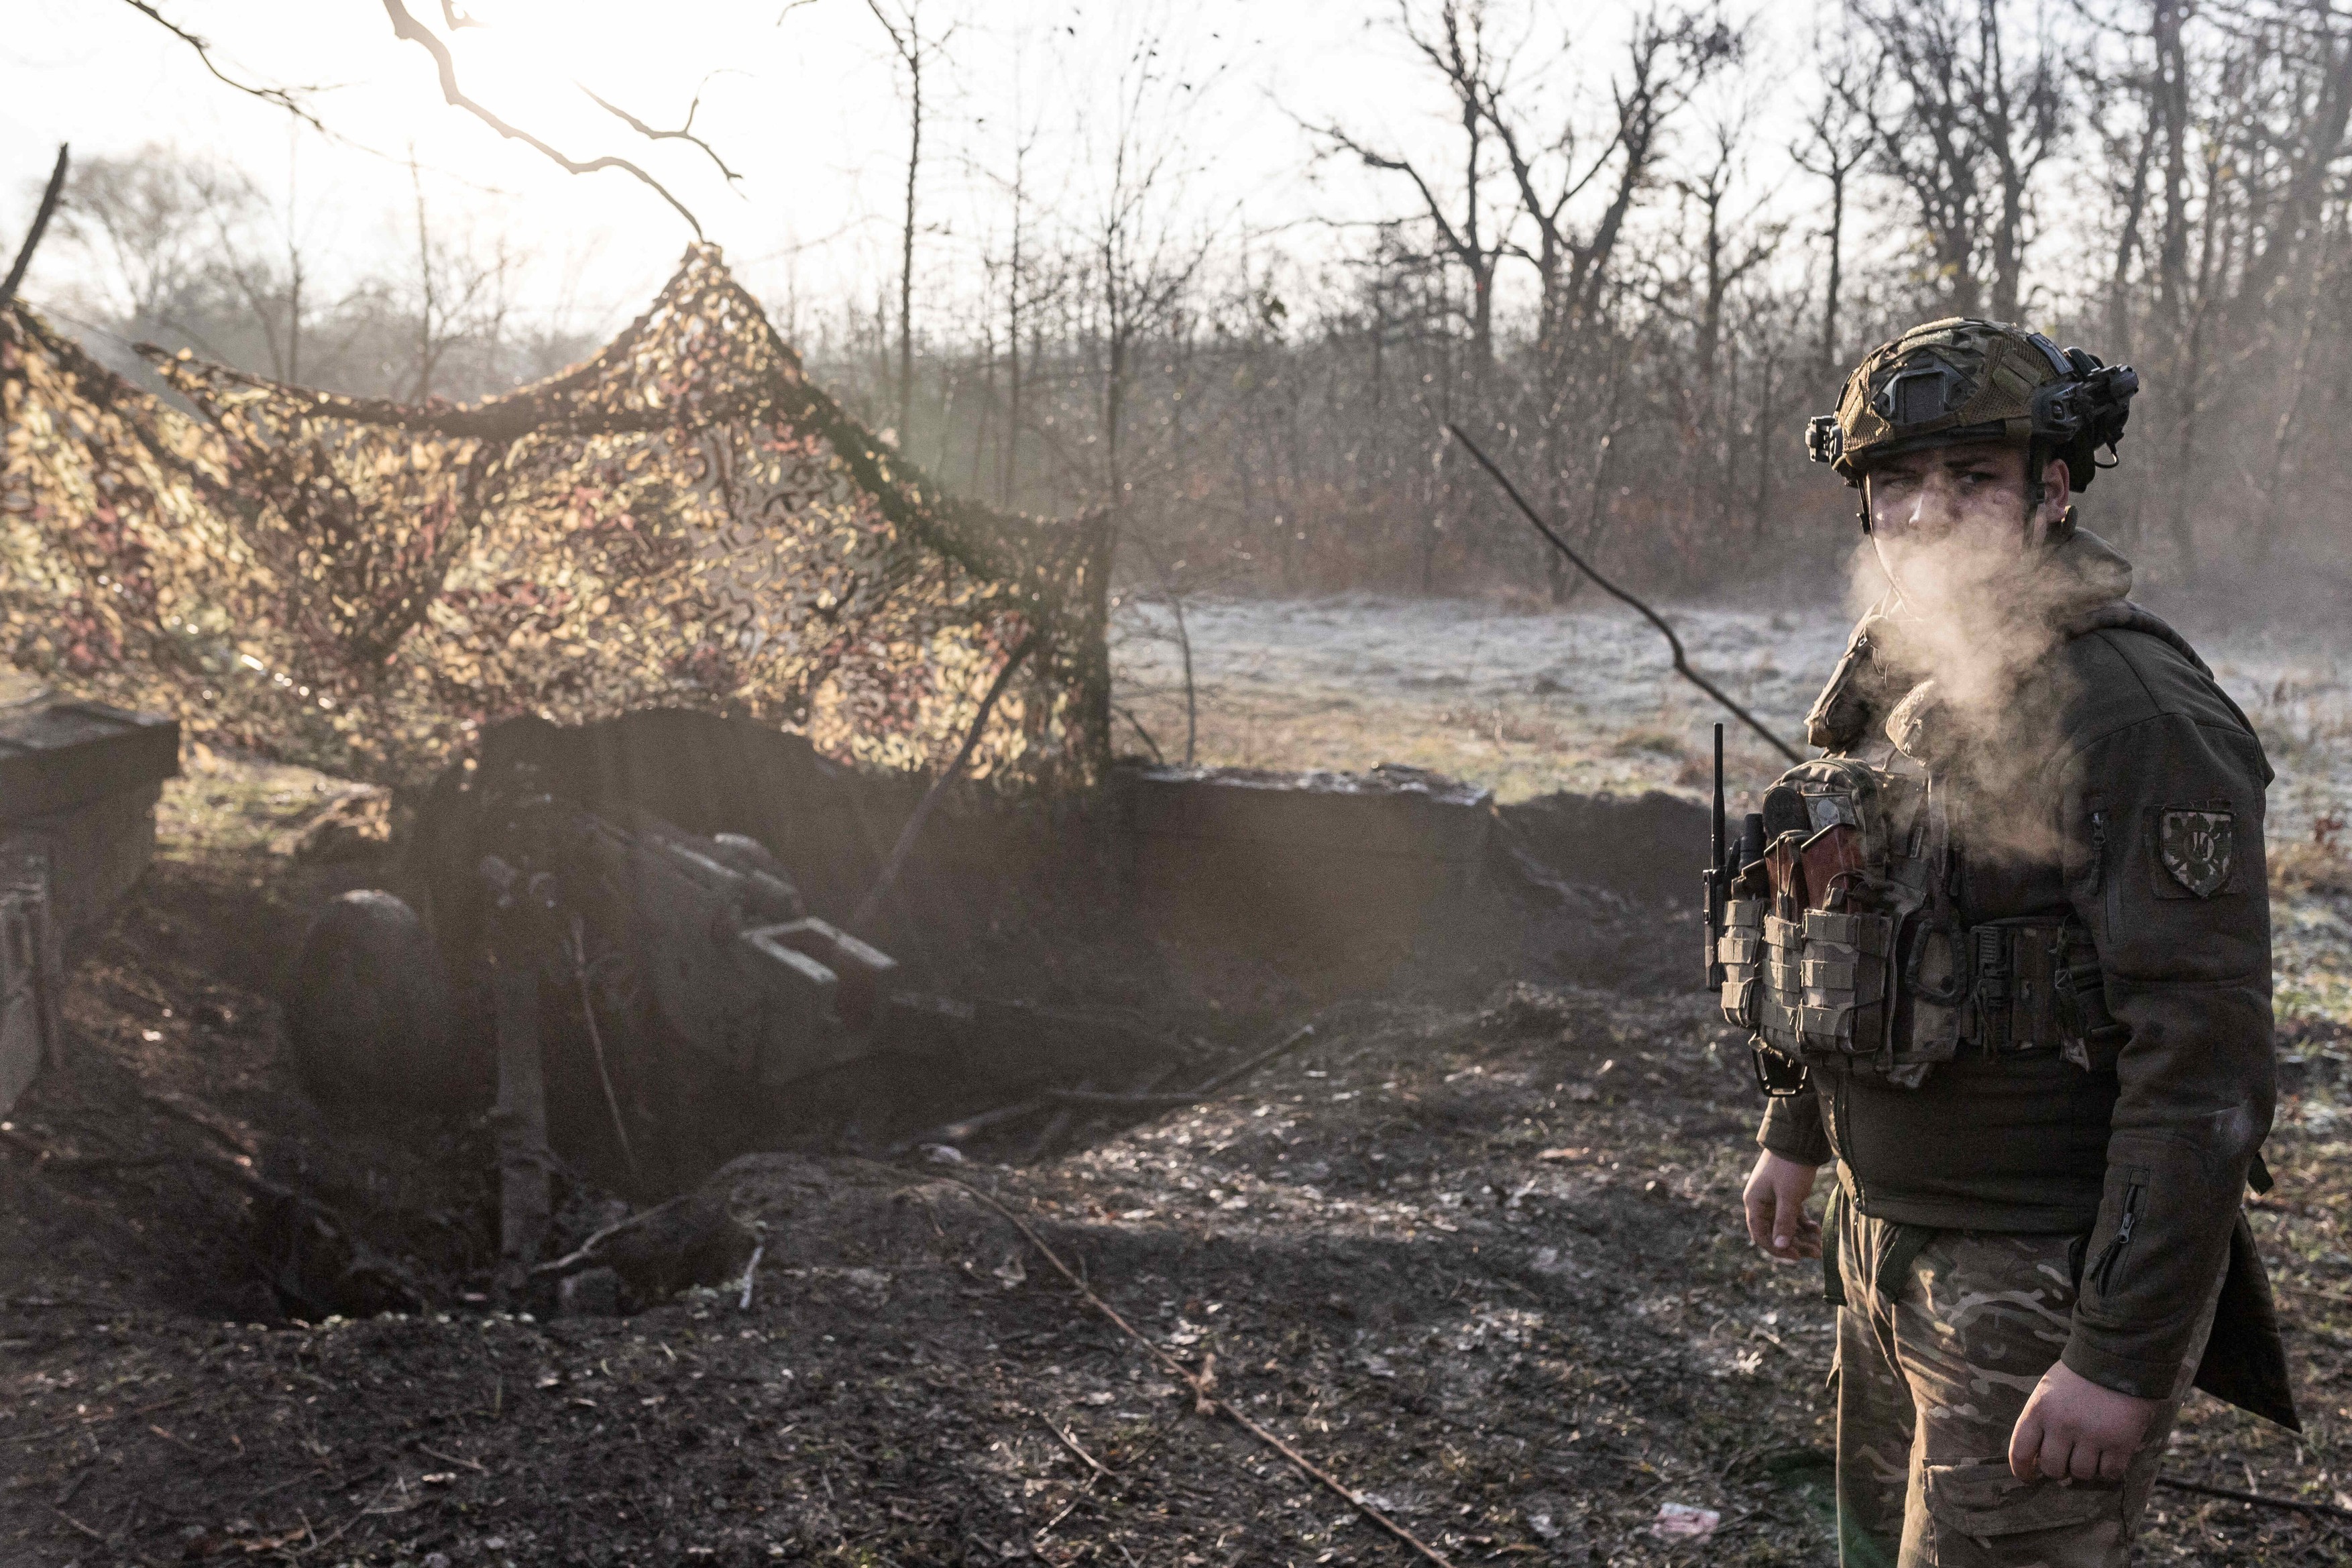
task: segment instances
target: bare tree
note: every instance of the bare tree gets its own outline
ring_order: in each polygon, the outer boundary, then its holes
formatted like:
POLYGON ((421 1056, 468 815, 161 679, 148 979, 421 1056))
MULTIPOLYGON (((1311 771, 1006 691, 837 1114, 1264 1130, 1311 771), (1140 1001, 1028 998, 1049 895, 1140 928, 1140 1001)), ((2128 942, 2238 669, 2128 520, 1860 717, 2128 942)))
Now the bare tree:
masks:
POLYGON ((408 397, 420 404, 436 396, 436 381, 450 352, 461 344, 493 361, 499 358, 512 306, 512 285, 524 258, 503 230, 493 235, 486 245, 455 244, 436 237, 419 172, 412 163, 411 173, 415 205, 415 254, 414 379, 408 397))
MULTIPOLYGON (((1534 351, 1536 397, 1532 411, 1543 493, 1555 511, 1564 503, 1573 465, 1562 446, 1565 428, 1588 422, 1589 410, 1579 405, 1594 356, 1582 337, 1614 279, 1613 266, 1630 218, 1655 179, 1668 121, 1715 70, 1739 52, 1739 37, 1712 16, 1653 12, 1636 19, 1621 68, 1610 83, 1613 112, 1599 135, 1588 138, 1572 116, 1563 114, 1554 133, 1541 138, 1523 122, 1503 70, 1492 69, 1473 83, 1483 115, 1502 152, 1522 216, 1535 235, 1533 247, 1511 242, 1507 252, 1534 266, 1538 287, 1534 351), (1599 209, 1584 219, 1576 207, 1590 194, 1598 195, 1599 209)), ((1581 584, 1557 552, 1544 552, 1544 564, 1554 602, 1564 602, 1581 584)))
POLYGON ((1733 193, 1739 187, 1753 104, 1737 100, 1709 122, 1706 159, 1676 183, 1686 207, 1697 215, 1692 276, 1677 293, 1685 299, 1693 344, 1684 402, 1695 449, 1705 456, 1709 472, 1701 478, 1706 505, 1718 523, 1730 515, 1740 448, 1733 444, 1738 409, 1745 405, 1738 381, 1738 345, 1727 343, 1727 313, 1737 289, 1773 257, 1785 232, 1786 224, 1729 210, 1733 193))
POLYGON ((100 265, 82 273, 79 289, 91 296, 88 305, 124 324, 130 337, 173 336, 213 353, 212 308, 239 262, 250 263, 246 244, 257 197, 250 183, 233 168, 210 159, 183 157, 152 144, 126 157, 97 157, 78 163, 68 180, 60 208, 60 231, 100 265))
POLYGON ((2021 310, 2037 176, 2067 127, 2058 58, 2046 31, 2021 42, 2010 30, 2000 0, 1849 0, 1849 13, 1878 46, 1878 69, 1899 89, 1891 101, 1868 115, 1882 166, 1911 196, 1917 211, 1933 279, 1953 310, 2014 320, 2021 310))
POLYGON ((1584 154, 1578 128, 1571 121, 1543 144, 1522 128, 1504 100, 1505 87, 1498 76, 1483 76, 1473 81, 1482 112, 1502 148, 1521 210, 1536 233, 1535 249, 1509 244, 1508 251, 1534 264, 1540 288, 1537 335, 1538 354, 1557 346, 1588 317, 1612 277, 1611 267, 1629 217, 1653 180, 1667 121, 1719 65, 1738 54, 1739 37, 1717 18, 1692 14, 1663 15, 1654 11, 1636 18, 1622 71, 1610 85, 1615 110, 1596 150, 1584 154), (1580 226, 1570 214, 1573 203, 1605 182, 1604 199, 1599 213, 1580 226))
POLYGON ((1369 169, 1404 175, 1414 190, 1426 218, 1444 253, 1463 270, 1469 286, 1468 322, 1475 366, 1482 373, 1494 363, 1494 284, 1497 267, 1508 251, 1508 220, 1490 214, 1483 189, 1488 176, 1488 97, 1500 63, 1491 55, 1486 36, 1487 8, 1485 0, 1443 0, 1433 19, 1425 22, 1416 15, 1411 0, 1401 0, 1398 26, 1413 49, 1435 69, 1452 98, 1461 132, 1462 184, 1457 196, 1452 200, 1412 157, 1374 145, 1336 123, 1318 127, 1318 133, 1331 147, 1351 154, 1369 169))
POLYGON ((1873 125, 1878 75, 1845 34, 1829 49, 1819 97, 1807 118, 1805 137, 1791 149, 1790 157, 1800 169, 1828 183, 1830 198, 1826 229, 1826 274, 1822 301, 1820 359, 1822 374, 1832 377, 1839 371, 1846 213, 1854 178, 1871 154, 1874 142, 1873 125))
POLYGON ((908 89, 908 143, 905 174, 898 300, 898 431, 902 449, 910 442, 913 410, 913 343, 911 327, 914 291, 913 263, 917 233, 919 182, 924 125, 924 71, 929 58, 944 47, 956 30, 952 25, 934 39, 922 35, 919 0, 903 0, 903 7, 894 15, 880 0, 867 0, 868 8, 885 31, 907 76, 908 89))

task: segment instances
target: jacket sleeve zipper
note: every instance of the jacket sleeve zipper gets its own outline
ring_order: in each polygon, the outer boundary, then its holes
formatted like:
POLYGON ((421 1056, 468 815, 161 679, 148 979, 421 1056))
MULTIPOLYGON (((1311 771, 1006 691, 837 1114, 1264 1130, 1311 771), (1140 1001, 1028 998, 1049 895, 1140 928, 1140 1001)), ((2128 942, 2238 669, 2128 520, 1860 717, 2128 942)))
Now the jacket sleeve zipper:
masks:
POLYGON ((2114 1277, 2118 1269, 2134 1234, 2137 1211, 2145 1184, 2136 1182, 2126 1186, 2122 1213, 2116 1231, 2091 1268, 2091 1276, 2102 1298, 2112 1297, 2114 1277))
POLYGON ((2109 815, 2103 807, 2091 813, 2091 834, 2095 860, 2096 886, 2103 898, 2104 929, 2100 935, 2108 942, 2116 940, 2120 921, 2120 879, 2109 863, 2109 815))

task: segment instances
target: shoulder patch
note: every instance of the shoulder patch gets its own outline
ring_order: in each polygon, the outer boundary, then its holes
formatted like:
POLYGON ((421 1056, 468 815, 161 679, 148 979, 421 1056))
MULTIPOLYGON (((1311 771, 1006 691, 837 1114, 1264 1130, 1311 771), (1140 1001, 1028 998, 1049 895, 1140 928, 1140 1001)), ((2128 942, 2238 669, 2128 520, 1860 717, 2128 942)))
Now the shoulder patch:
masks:
POLYGON ((2175 807, 2164 809, 2159 821, 2158 847, 2161 863, 2175 880, 2199 899, 2210 899, 2229 883, 2233 865, 2234 825, 2232 813, 2225 809, 2175 807))

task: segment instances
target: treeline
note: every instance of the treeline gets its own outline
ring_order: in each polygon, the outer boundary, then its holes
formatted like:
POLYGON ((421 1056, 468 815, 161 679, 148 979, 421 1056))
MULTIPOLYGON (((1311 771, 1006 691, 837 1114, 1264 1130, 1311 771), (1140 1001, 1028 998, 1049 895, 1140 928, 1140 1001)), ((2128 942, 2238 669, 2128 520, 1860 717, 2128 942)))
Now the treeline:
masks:
POLYGON ((57 246, 75 258, 74 281, 39 302, 58 312, 110 365, 159 387, 131 346, 150 342, 284 382, 412 401, 473 399, 555 372, 598 347, 596 334, 572 327, 560 278, 551 289, 547 261, 507 229, 435 210, 421 184, 387 239, 360 253, 304 234, 294 203, 277 197, 229 161, 177 148, 152 145, 131 156, 84 159, 73 165, 59 216, 57 246))
MULTIPOLYGON (((1505 0, 1407 0, 1391 23, 1447 129, 1402 141, 1385 105, 1301 127, 1299 159, 1363 178, 1391 205, 1373 223, 1301 232, 1216 218, 1181 108, 1140 74, 1117 125, 1087 140, 1085 179, 1024 176, 1035 137, 987 171, 991 219, 944 240, 929 208, 956 125, 914 121, 896 275, 869 297, 780 312, 825 378, 953 487, 1037 511, 1116 510, 1132 584, 1141 591, 1575 590, 1444 427, 1468 429, 1585 550, 1636 583, 1688 593, 1834 571, 1852 542, 1848 494, 1802 458, 1801 434, 1861 352, 1914 320, 1953 313, 2021 320, 2144 374, 2122 467, 2086 499, 2085 517, 2168 584, 2344 577, 2352 540, 2336 500, 2352 482, 2352 453, 2336 437, 2352 409, 2352 16, 2315 0, 2112 0, 2058 9, 2011 0, 1851 0, 1773 35, 1710 9, 1654 8, 1586 37, 1582 9, 1505 0)), ((83 170, 68 206, 76 240, 108 261, 107 331, 179 343, 278 376, 406 397, 475 395, 553 369, 592 345, 550 307, 546 272, 495 234, 438 227, 420 194, 404 259, 325 292, 271 203, 242 180, 164 153, 83 170)), ((908 75, 955 73, 957 30, 934 4, 891 36, 908 75)))
POLYGON ((960 484, 1013 505, 1118 508, 1139 580, 1282 591, 1360 587, 1427 592, 1514 584, 1557 598, 1576 586, 1443 430, 1469 428, 1587 551, 1643 584, 1693 592, 1836 569, 1851 544, 1852 498, 1801 455, 1804 417, 1828 409, 1858 355, 1913 321, 1954 313, 2021 321, 2141 370, 2145 384, 2119 468, 2084 501, 2085 520, 2133 552, 2149 581, 2203 584, 2346 575, 2352 540, 2343 511, 2352 450, 2336 437, 2352 409, 2351 15, 2304 0, 2134 0, 2060 10, 2000 0, 1855 0, 1821 12, 1811 30, 1769 37, 1705 9, 1645 11, 1605 57, 1541 8, 1450 0, 1402 6, 1395 26, 1454 128, 1449 145, 1405 150, 1364 121, 1307 126, 1311 156, 1367 170, 1395 205, 1343 258, 1307 269, 1272 243, 1203 239, 1158 217, 1150 175, 1108 182, 1087 216, 1040 222, 1017 206, 985 263, 989 304, 913 333, 914 395, 906 396, 904 319, 885 309, 833 320, 825 366, 885 425, 898 407, 914 453, 960 484))

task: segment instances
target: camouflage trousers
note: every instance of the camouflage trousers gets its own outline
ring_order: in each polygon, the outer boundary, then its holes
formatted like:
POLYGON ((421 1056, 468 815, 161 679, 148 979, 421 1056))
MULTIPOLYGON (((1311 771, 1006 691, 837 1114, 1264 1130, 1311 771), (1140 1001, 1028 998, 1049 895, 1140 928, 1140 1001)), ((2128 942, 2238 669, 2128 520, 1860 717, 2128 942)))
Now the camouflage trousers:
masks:
POLYGON ((2197 1355, 2189 1357, 2122 1483, 2018 1482, 2007 1468, 2010 1436, 2030 1395, 2067 1343, 2075 1293, 2069 1236, 1925 1230, 1866 1217, 1838 1203, 1836 1278, 1844 1298, 1838 1313, 1836 1483, 1842 1568, 2124 1568, 2168 1434, 2195 1372, 2197 1355))

